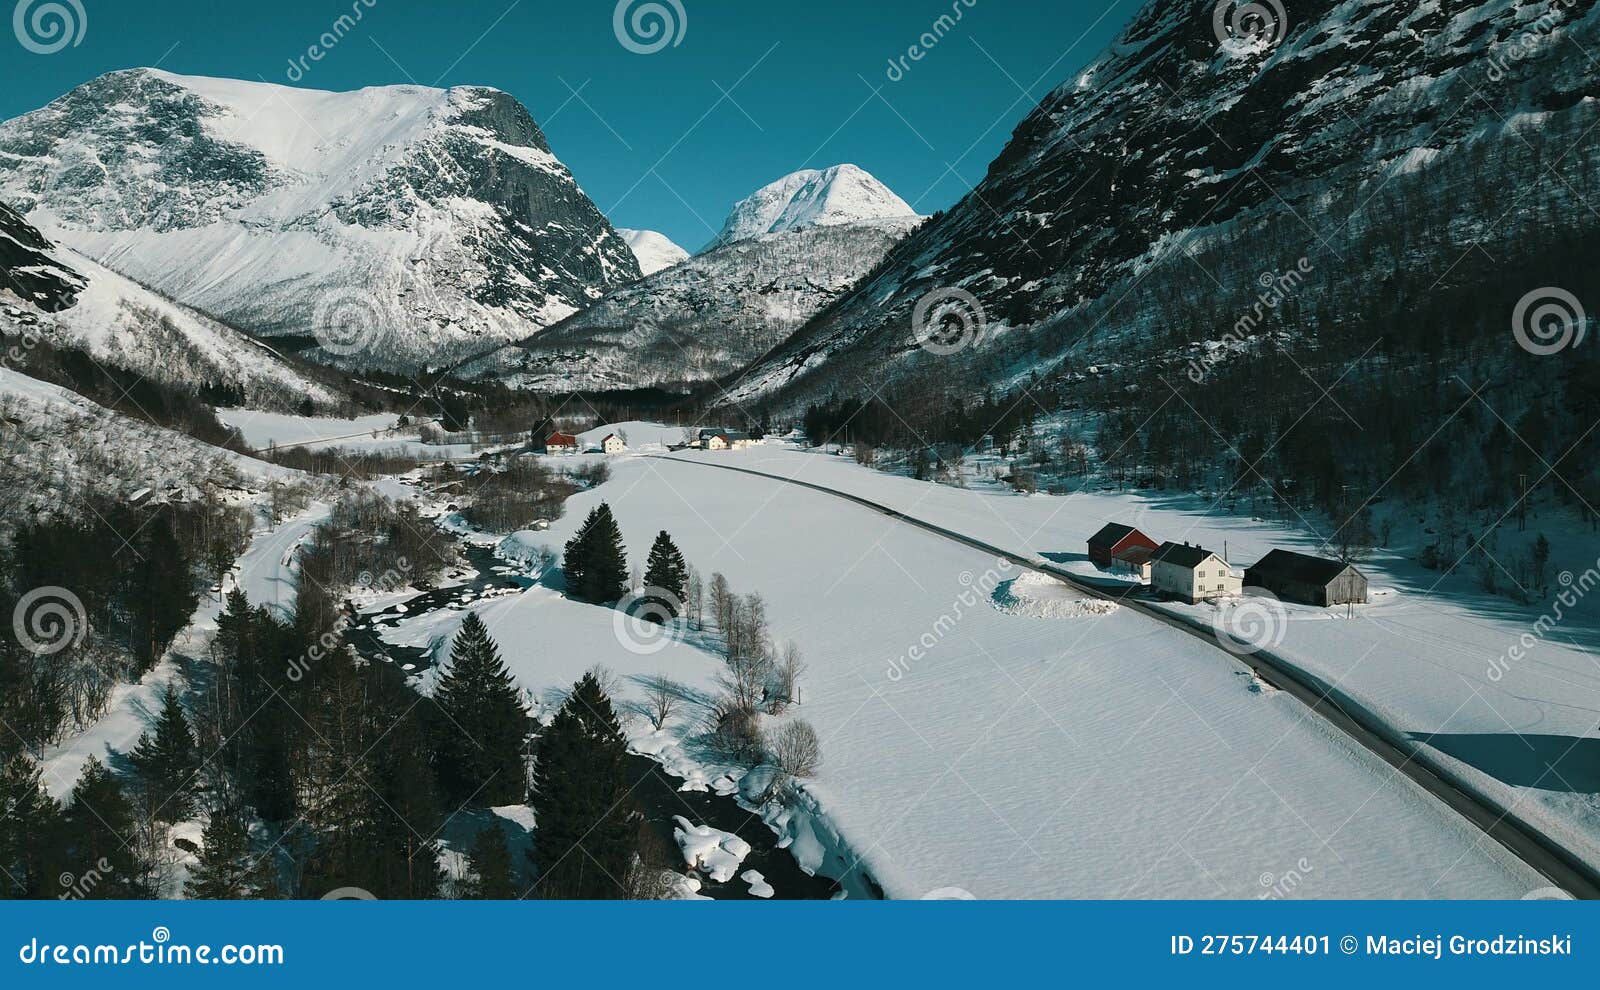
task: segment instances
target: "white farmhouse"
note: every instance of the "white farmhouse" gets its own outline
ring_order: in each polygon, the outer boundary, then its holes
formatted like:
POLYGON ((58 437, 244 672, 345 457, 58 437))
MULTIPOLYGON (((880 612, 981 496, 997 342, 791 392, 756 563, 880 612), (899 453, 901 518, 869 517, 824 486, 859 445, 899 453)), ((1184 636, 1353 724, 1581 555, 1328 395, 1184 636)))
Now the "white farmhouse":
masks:
POLYGON ((1193 604, 1204 600, 1239 596, 1242 591, 1243 577, 1218 555, 1198 545, 1172 543, 1164 543, 1150 558, 1150 588, 1158 594, 1168 595, 1193 604))
POLYGON ((603 453, 608 454, 619 454, 627 450, 627 446, 624 440, 618 435, 613 433, 606 436, 601 442, 601 448, 603 453))

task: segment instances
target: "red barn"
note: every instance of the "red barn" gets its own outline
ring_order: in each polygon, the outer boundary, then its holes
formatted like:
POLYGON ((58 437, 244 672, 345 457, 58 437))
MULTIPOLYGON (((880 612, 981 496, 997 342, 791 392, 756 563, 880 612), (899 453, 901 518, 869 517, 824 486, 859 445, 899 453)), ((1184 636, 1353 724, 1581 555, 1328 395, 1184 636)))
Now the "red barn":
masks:
POLYGON ((578 441, 575 436, 559 432, 554 432, 548 438, 545 445, 547 452, 575 452, 578 448, 578 441))
POLYGON ((1115 556, 1135 548, 1141 548, 1154 552, 1160 545, 1136 528, 1114 523, 1105 526, 1088 540, 1088 554, 1092 561, 1102 568, 1111 569, 1115 556))

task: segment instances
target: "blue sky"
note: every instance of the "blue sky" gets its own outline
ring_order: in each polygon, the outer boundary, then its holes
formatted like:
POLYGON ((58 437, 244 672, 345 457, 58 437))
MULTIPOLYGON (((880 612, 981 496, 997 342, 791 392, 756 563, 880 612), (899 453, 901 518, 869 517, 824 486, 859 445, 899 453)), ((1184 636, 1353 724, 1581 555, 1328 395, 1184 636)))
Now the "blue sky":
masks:
MULTIPOLYGON (((104 71, 153 64, 174 72, 242 78, 336 90, 397 83, 492 85, 524 102, 586 191, 618 226, 658 229, 693 251, 710 239, 734 201, 787 172, 850 161, 875 174, 922 213, 949 207, 979 180, 1016 125, 1041 97, 1095 57, 1137 10, 1140 0, 813 0, 799 5, 756 0, 680 0, 683 17, 659 0, 681 27, 680 43, 646 55, 625 48, 614 29, 615 0, 454 0, 276 0, 269 4, 184 0, 80 0, 87 25, 80 45, 38 55, 0 33, 0 119, 28 112, 104 71), (337 19, 356 10, 362 16, 320 60, 301 59, 337 19), (960 17, 918 61, 904 57, 943 14, 960 17)), ((4 6, 43 5, 47 0, 4 0, 4 6)), ((635 47, 649 47, 650 38, 628 35, 635 47)), ((625 0, 632 10, 651 0, 625 0)))

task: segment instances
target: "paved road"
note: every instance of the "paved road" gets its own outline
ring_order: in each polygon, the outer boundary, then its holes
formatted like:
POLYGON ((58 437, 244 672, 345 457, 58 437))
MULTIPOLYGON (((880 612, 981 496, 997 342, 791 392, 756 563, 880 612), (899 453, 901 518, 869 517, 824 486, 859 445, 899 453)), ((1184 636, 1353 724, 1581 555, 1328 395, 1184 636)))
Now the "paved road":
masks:
POLYGON ((1251 668, 1264 682, 1304 703, 1311 711, 1392 766, 1566 892, 1584 899, 1600 899, 1600 873, 1568 849, 1446 772, 1428 756, 1426 749, 1406 740, 1403 735, 1370 714, 1335 686, 1324 684, 1282 658, 1266 651, 1242 655, 1223 646, 1211 628, 1168 613, 1130 595, 1131 590, 1097 586, 1040 558, 1027 558, 865 498, 806 481, 752 469, 656 454, 657 459, 752 475, 817 491, 850 502, 903 523, 1057 579, 1089 595, 1114 602, 1203 641, 1251 668))

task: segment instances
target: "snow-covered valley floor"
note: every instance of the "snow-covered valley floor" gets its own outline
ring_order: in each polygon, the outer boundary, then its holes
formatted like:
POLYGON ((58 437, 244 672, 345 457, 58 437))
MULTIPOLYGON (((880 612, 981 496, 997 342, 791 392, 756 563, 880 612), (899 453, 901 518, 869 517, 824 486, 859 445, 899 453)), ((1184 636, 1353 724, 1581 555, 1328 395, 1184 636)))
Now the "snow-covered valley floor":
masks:
MULTIPOLYGON (((595 503, 610 502, 637 563, 659 529, 667 529, 701 573, 723 572, 738 591, 765 595, 775 638, 797 642, 809 663, 799 711, 823 737, 824 769, 807 787, 812 814, 892 897, 916 897, 954 887, 981 897, 1517 897, 1548 884, 1492 841, 1287 697, 1265 689, 1228 655, 1126 609, 1079 608, 1060 590, 1021 580, 1016 568, 820 493, 664 458, 613 457, 611 481, 570 500, 566 516, 547 532, 521 534, 520 541, 559 550, 595 503)), ((649 655, 629 650, 608 609, 574 603, 543 586, 477 606, 525 688, 557 693, 595 663, 615 671, 625 697, 656 673, 708 690, 720 661, 686 641, 649 655)), ((835 458, 761 447, 741 454, 682 454, 826 481, 948 522, 998 544, 1061 550, 1100 524, 1074 511, 1054 533, 1028 532, 1067 501, 982 497, 869 472, 835 458)), ((429 616, 400 634, 417 644, 453 633, 454 617, 429 616)), ((637 449, 653 435, 645 424, 624 424, 637 449)), ((671 727, 679 741, 694 733, 686 712, 671 727)))

